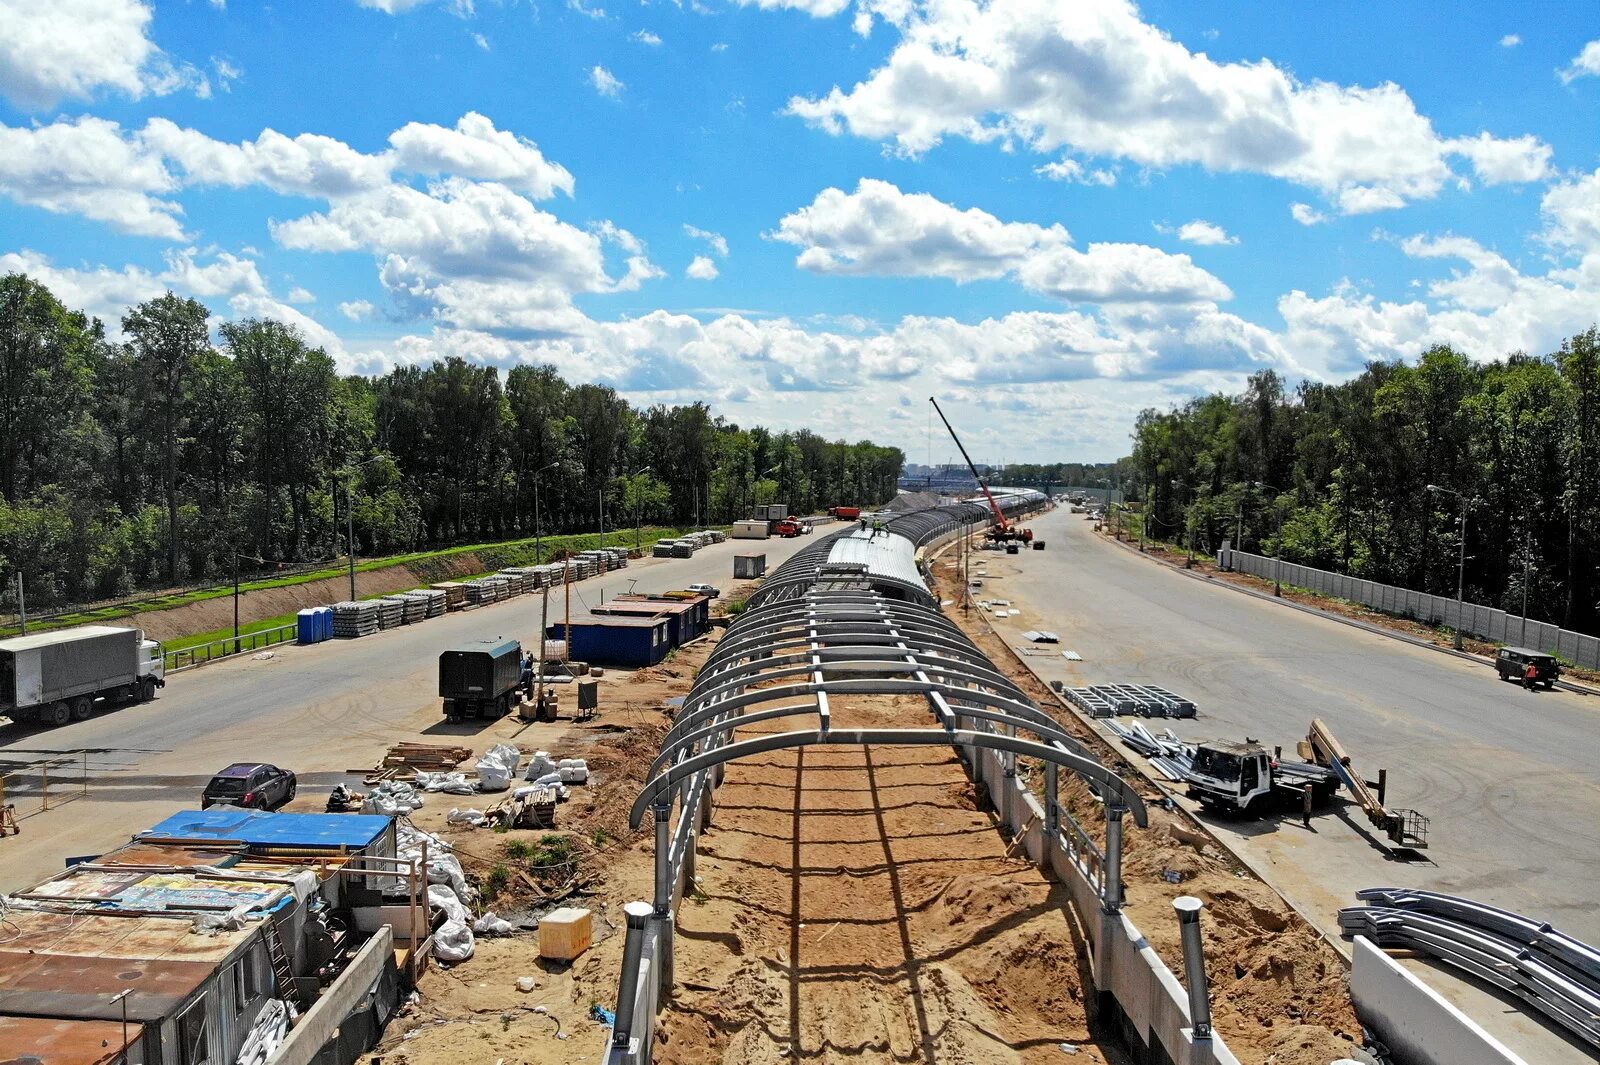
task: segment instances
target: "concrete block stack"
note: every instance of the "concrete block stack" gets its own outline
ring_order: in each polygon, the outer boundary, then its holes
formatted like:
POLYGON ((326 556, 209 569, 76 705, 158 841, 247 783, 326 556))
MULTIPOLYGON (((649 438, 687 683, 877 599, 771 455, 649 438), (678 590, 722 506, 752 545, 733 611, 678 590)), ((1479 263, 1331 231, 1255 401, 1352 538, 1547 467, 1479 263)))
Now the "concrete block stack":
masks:
POLYGON ((333 604, 334 622, 334 633, 335 637, 350 638, 364 637, 376 633, 379 628, 379 608, 377 603, 372 601, 355 602, 347 601, 333 604))
POLYGON ((404 603, 389 596, 375 601, 378 611, 378 621, 380 629, 388 629, 398 627, 404 623, 404 603))

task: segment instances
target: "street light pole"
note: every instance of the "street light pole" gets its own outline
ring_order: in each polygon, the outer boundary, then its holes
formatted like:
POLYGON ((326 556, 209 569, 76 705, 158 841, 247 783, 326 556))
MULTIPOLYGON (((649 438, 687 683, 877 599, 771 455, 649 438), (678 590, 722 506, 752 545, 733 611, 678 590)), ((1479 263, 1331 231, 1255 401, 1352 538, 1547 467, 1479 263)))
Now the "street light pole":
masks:
POLYGON ((542 548, 542 537, 540 503, 540 478, 543 473, 557 466, 559 462, 552 462, 542 467, 534 472, 535 512, 536 564, 543 565, 542 548))
POLYGON ((1454 628, 1453 645, 1456 650, 1461 650, 1463 646, 1461 629, 1464 618, 1464 577, 1465 543, 1468 513, 1471 507, 1471 501, 1461 492, 1441 486, 1431 484, 1426 486, 1427 491, 1455 495, 1461 502, 1461 510, 1458 519, 1458 575, 1456 624, 1454 628))
POLYGON ((1519 638, 1519 644, 1526 646, 1526 631, 1529 593, 1529 585, 1532 567, 1531 542, 1532 525, 1530 524, 1525 532, 1525 546, 1520 633, 1519 638))
POLYGON ((1189 491, 1191 495, 1191 503, 1185 507, 1183 512, 1187 546, 1186 570, 1194 567, 1193 542, 1194 535, 1192 519, 1193 489, 1187 482, 1176 479, 1172 479, 1171 484, 1175 490, 1181 486, 1189 491))
MULTIPOLYGON (((641 516, 642 504, 641 493, 636 490, 635 508, 636 512, 636 543, 635 548, 636 552, 642 552, 641 538, 642 526, 642 520, 641 516)), ((633 478, 650 471, 653 467, 648 465, 630 475, 630 483, 633 478)))

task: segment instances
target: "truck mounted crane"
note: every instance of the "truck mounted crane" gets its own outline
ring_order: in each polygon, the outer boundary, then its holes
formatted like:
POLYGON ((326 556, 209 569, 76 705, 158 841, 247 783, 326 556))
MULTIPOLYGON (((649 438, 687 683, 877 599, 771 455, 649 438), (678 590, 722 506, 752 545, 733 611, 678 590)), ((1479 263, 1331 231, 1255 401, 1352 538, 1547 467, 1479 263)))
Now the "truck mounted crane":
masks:
POLYGON ((1031 530, 1018 527, 1006 517, 983 478, 979 474, 973 461, 934 397, 930 397, 930 402, 953 439, 993 513, 995 521, 994 526, 984 534, 988 540, 999 542, 1012 541, 1029 542, 1033 539, 1031 530))

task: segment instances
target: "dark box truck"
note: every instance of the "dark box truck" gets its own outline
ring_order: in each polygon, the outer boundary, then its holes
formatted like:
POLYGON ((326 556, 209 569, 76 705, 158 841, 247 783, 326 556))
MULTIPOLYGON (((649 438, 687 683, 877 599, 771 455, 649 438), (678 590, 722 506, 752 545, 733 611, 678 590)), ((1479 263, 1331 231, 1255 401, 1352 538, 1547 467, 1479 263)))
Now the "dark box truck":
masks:
POLYGON ((439 691, 447 718, 453 720, 469 717, 497 718, 506 715, 517 700, 517 692, 521 679, 521 645, 515 640, 483 640, 442 652, 439 659, 439 691))

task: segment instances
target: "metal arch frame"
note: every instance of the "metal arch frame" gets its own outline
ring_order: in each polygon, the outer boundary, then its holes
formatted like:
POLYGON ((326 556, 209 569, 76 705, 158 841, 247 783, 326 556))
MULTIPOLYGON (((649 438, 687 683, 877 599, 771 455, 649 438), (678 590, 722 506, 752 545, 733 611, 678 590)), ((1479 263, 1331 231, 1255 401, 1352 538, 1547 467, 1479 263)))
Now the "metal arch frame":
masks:
POLYGON ((1148 825, 1148 815, 1142 799, 1116 774, 1097 761, 1064 750, 1002 734, 965 729, 837 729, 826 731, 801 731, 769 735, 720 746, 679 762, 664 773, 648 781, 630 809, 629 824, 634 830, 640 826, 645 812, 653 807, 661 811, 669 810, 676 785, 698 772, 744 757, 784 749, 826 745, 943 745, 985 747, 1055 763, 1099 783, 1109 793, 1114 793, 1141 828, 1148 825))
MULTIPOLYGON (((818 706, 801 704, 777 707, 770 709, 721 717, 713 715, 710 720, 703 719, 690 730, 677 738, 668 737, 646 775, 646 781, 651 780, 682 752, 692 752, 698 743, 715 738, 744 726, 784 717, 819 713, 818 706)), ((958 703, 953 709, 958 716, 995 723, 1032 732, 1045 744, 1053 744, 1081 758, 1093 759, 1091 753, 1053 721, 1018 720, 1004 713, 958 703)), ((830 726, 823 726, 817 731, 829 733, 836 731, 830 726)), ((943 734, 948 737, 960 729, 942 729, 943 734)))

